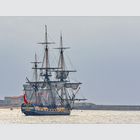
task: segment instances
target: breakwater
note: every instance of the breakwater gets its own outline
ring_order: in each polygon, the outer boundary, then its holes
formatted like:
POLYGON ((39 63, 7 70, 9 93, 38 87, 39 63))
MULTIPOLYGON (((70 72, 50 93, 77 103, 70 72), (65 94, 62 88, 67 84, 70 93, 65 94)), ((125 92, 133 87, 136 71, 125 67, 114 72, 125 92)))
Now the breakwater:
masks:
POLYGON ((93 104, 86 106, 75 106, 74 109, 78 109, 79 111, 79 109, 84 110, 119 110, 126 111, 124 110, 128 111, 132 111, 130 110, 134 111, 132 110, 136 111, 140 111, 140 105, 93 105, 95 104, 91 105, 93 104))

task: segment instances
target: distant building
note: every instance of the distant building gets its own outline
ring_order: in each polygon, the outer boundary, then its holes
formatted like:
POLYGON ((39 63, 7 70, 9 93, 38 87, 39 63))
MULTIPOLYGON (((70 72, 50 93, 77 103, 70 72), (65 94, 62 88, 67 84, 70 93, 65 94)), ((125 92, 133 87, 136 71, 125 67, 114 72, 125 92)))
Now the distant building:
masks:
POLYGON ((5 104, 4 100, 0 100, 0 106, 3 106, 5 104))
POLYGON ((75 102, 74 107, 72 108, 77 109, 91 109, 95 106, 97 106, 93 103, 81 102, 75 102))
POLYGON ((15 96, 11 97, 5 97, 4 100, 5 105, 7 105, 20 106, 23 102, 23 96, 15 96))

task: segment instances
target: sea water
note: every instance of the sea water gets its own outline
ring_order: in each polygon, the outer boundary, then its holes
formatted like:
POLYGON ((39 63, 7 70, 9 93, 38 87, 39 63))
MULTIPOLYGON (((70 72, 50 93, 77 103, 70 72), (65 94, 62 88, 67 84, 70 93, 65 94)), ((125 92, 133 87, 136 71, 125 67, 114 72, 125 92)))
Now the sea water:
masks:
POLYGON ((17 124, 111 124, 109 123, 113 124, 124 123, 124 124, 129 123, 140 123, 140 111, 113 111, 89 110, 72 110, 71 115, 69 116, 26 116, 22 113, 20 109, 15 109, 11 110, 8 108, 4 108, 6 109, 0 109, 0 124, 14 123, 17 124))

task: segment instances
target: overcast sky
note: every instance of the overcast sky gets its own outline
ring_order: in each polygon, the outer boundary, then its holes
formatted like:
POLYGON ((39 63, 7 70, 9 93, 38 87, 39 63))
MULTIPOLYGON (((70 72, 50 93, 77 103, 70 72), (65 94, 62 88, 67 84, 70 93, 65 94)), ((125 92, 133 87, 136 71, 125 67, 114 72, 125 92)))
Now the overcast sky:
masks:
POLYGON ((60 30, 63 34, 64 46, 72 48, 66 51, 66 57, 70 57, 74 68, 77 69, 77 73, 73 77, 77 80, 83 83, 79 94, 83 97, 87 98, 89 102, 93 102, 97 104, 123 104, 140 105, 140 17, 0 17, 0 87, 0 96, 1 100, 5 96, 21 95, 23 88, 22 86, 25 82, 25 76, 32 77, 31 69, 32 65, 29 63, 34 60, 35 51, 38 55, 38 57, 41 61, 43 49, 44 48, 37 44, 37 43, 44 40, 44 25, 48 25, 49 39, 57 43, 50 48, 59 46, 59 40, 60 30))

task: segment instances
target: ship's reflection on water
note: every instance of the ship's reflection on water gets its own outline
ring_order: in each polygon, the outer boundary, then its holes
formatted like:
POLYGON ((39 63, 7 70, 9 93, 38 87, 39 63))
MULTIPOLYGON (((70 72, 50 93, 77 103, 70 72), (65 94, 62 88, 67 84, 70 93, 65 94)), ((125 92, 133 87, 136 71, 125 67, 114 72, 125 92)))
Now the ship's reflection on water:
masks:
POLYGON ((0 124, 16 123, 23 124, 82 124, 86 123, 91 124, 100 124, 109 123, 113 124, 122 123, 140 123, 140 111, 108 111, 82 110, 72 110, 71 115, 69 116, 25 116, 23 113, 22 114, 20 109, 16 109, 14 108, 13 110, 7 109, 0 109, 0 124))

